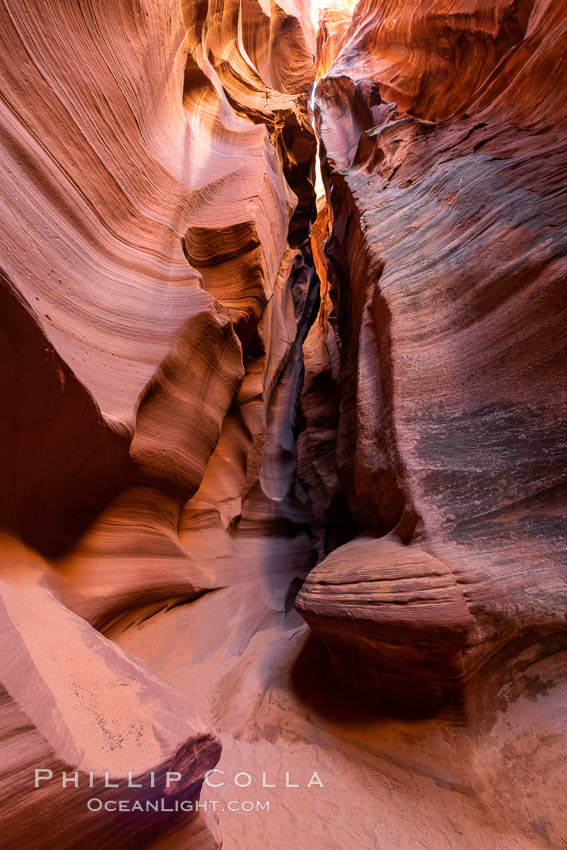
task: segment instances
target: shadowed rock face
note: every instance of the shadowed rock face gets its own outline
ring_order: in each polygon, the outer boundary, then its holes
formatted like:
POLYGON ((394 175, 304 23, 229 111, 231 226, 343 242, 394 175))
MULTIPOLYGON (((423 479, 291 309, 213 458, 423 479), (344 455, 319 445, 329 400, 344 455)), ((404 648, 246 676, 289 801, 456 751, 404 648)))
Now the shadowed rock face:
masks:
POLYGON ((339 350, 336 458, 351 512, 364 536, 332 554, 311 573, 298 598, 298 608, 329 647, 338 673, 400 703, 458 705, 477 687, 485 661, 515 640, 539 641, 566 628, 565 487, 565 373, 567 333, 564 284, 567 267, 565 171, 567 164, 563 56, 566 45, 565 3, 461 3, 452 5, 360 2, 341 51, 317 88, 315 103, 332 224, 326 246, 332 308, 320 342, 330 353, 339 350))
POLYGON ((561 848, 567 839, 564 816, 565 572, 565 226, 567 5, 549 0, 346 1, 321 10, 316 36, 306 0, 99 0, 0 0, 0 309, 0 390, 5 409, 0 421, 0 684, 0 829, 6 847, 202 848, 227 850, 385 848, 561 848), (162 809, 205 798, 272 801, 269 812, 162 809), (314 199, 316 142, 309 97, 316 77, 315 113, 326 198, 314 199), (127 801, 128 812, 88 810, 92 798, 127 801), (217 765, 226 785, 201 793, 205 773, 217 765), (252 788, 229 784, 239 771, 251 771, 252 788), (77 777, 78 788, 62 786, 61 773, 77 777), (325 787, 307 785, 317 769, 325 787))

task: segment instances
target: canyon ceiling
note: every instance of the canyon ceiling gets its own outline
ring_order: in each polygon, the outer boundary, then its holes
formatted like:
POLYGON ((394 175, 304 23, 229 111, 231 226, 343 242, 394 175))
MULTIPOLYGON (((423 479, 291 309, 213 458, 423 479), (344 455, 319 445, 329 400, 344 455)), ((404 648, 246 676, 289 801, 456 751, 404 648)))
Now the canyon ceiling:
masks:
POLYGON ((368 0, 322 3, 313 26, 308 0, 0 0, 0 385, 0 630, 2 637, 0 708, 0 846, 8 848, 153 848, 347 850, 519 850, 567 847, 567 739, 567 0, 368 0), (219 804, 190 813, 161 809, 199 797, 219 804), (258 799, 269 809, 247 811, 240 803, 258 799), (211 769, 224 785, 202 784, 211 769))

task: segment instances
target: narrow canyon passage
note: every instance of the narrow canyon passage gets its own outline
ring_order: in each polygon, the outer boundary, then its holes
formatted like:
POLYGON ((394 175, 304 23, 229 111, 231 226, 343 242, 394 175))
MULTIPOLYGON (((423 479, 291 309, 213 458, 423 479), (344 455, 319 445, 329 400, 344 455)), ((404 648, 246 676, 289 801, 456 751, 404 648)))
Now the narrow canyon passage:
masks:
POLYGON ((338 0, 309 7, 307 0, 101 0, 0 0, 2 386, 0 528, 0 629, 2 633, 1 847, 269 850, 521 850, 565 847, 566 644, 565 439, 566 99, 567 3, 548 0, 414 0, 338 0))

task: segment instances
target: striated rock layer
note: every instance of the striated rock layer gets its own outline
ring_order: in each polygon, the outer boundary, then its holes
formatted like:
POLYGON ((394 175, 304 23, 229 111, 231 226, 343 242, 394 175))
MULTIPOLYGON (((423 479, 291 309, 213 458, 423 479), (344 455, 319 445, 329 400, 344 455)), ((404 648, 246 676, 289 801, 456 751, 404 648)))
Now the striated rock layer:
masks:
POLYGON ((566 5, 552 0, 380 0, 323 4, 316 36, 306 0, 0 0, 0 257, 1 348, 0 661, 0 845, 12 848, 268 848, 507 850, 565 847, 565 489, 565 89, 566 5), (326 196, 314 202, 316 139, 310 103, 316 77, 315 115, 326 196))
MULTIPOLYGON (((336 456, 340 480, 361 537, 329 556, 310 575, 299 596, 298 608, 329 648, 339 674, 377 692, 380 698, 418 711, 459 705, 473 694, 487 661, 517 645, 565 646, 567 604, 564 513, 566 506, 565 357, 567 340, 564 283, 567 268, 566 119, 564 52, 567 45, 567 6, 562 3, 460 2, 456 4, 361 1, 357 7, 343 47, 316 89, 316 110, 331 223, 326 249, 332 306, 319 345, 340 363, 333 369, 338 390, 336 456)), ((317 503, 330 496, 312 484, 309 489, 317 503)))
POLYGON ((482 839, 466 826, 450 833, 420 834, 425 846, 564 846, 567 828, 560 801, 567 790, 564 754, 567 731, 565 664, 567 641, 567 567, 565 538, 567 434, 565 427, 567 317, 565 296, 567 203, 566 87, 567 4, 547 2, 379 2, 360 0, 347 29, 344 20, 319 32, 315 110, 328 208, 321 208, 314 230, 314 256, 321 267, 321 234, 326 232, 322 306, 306 346, 307 379, 301 400, 307 427, 300 441, 300 465, 317 520, 335 533, 353 523, 350 543, 318 532, 320 563, 309 575, 296 600, 297 608, 324 643, 342 687, 374 710, 413 720, 440 715, 439 729, 459 722, 471 731, 458 750, 439 759, 430 748, 425 760, 434 772, 443 762, 452 774, 457 759, 474 766, 473 797, 479 795, 504 817, 495 837, 482 839), (329 404, 321 410, 317 382, 325 380, 329 404), (550 701, 546 720, 526 706, 550 701), (332 507, 341 492, 346 505, 338 521, 332 507), (520 838, 505 837, 505 825, 513 822, 520 838))
MULTIPOLYGON (((123 0, 93 4, 5 0, 0 6, 2 165, 0 204, 2 231, 0 270, 2 377, 1 467, 2 582, 5 592, 2 761, 11 767, 2 777, 3 837, 11 845, 115 847, 150 842, 181 819, 160 815, 102 817, 86 809, 87 798, 113 796, 104 786, 105 773, 118 782, 142 776, 143 791, 128 790, 128 800, 146 799, 146 777, 158 777, 148 797, 196 800, 205 772, 218 762, 221 743, 195 706, 103 636, 114 637, 157 610, 235 585, 250 603, 252 631, 284 612, 290 584, 313 565, 309 504, 295 477, 294 410, 302 372, 301 344, 317 306, 317 287, 308 240, 316 203, 313 189, 315 142, 308 99, 314 75, 314 34, 304 5, 213 0, 203 5, 175 0, 123 0), (61 789, 60 771, 95 774, 92 790, 61 789), (34 768, 53 770, 55 780, 34 791, 34 768), (164 772, 181 772, 183 781, 168 789, 164 772)), ((221 846, 215 821, 200 815, 184 836, 194 846, 221 846)))

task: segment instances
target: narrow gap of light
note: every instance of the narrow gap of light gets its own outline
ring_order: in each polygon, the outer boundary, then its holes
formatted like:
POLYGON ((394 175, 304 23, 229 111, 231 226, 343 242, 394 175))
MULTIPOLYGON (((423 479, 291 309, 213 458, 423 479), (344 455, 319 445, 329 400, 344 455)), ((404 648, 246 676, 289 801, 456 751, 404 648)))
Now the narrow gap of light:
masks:
MULTIPOLYGON (((319 198, 325 194, 324 186, 322 178, 320 160, 320 148, 319 139, 316 128, 314 112, 315 106, 315 95, 317 80, 313 84, 310 95, 310 102, 312 113, 312 125, 316 136, 317 146, 315 161, 315 189, 316 197, 319 198)), ((319 11, 323 5, 329 5, 328 0, 311 0, 311 16, 316 33, 318 32, 319 20, 319 11)))
POLYGON ((321 0, 311 0, 310 6, 311 16, 312 21, 316 31, 318 30, 318 24, 319 10, 323 4, 321 0))

